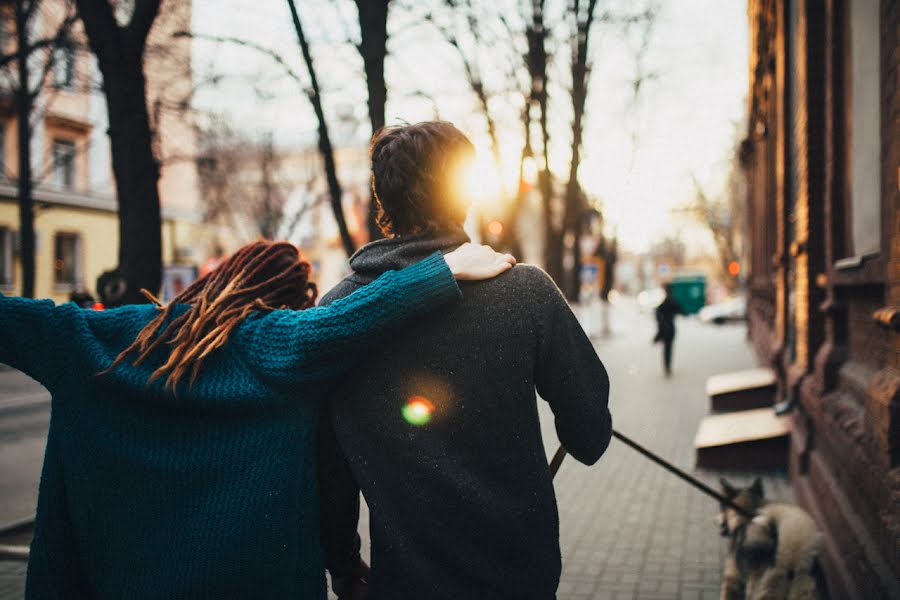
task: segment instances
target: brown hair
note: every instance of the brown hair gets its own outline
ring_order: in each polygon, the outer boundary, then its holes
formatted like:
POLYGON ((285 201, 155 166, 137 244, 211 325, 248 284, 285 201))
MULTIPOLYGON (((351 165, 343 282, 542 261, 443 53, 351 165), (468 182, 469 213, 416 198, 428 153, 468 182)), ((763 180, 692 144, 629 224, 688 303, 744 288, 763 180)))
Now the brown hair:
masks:
POLYGON ((372 186, 378 206, 377 224, 385 235, 404 235, 445 230, 462 224, 466 215, 465 206, 454 197, 455 179, 461 162, 474 154, 474 147, 468 138, 450 122, 431 121, 417 124, 383 128, 372 138, 371 151, 373 177, 372 186))
POLYGON ((165 307, 149 293, 144 293, 159 306, 160 313, 141 330, 132 344, 122 351, 105 373, 109 372, 121 363, 133 352, 138 354, 132 364, 139 365, 163 343, 172 346, 168 359, 152 373, 148 383, 166 374, 166 387, 173 389, 185 373, 190 369, 190 383, 194 381, 204 360, 214 351, 224 345, 231 333, 247 315, 256 310, 269 311, 284 308, 300 310, 313 306, 317 296, 316 285, 308 281, 311 265, 302 259, 296 246, 282 242, 258 241, 243 246, 216 269, 193 283, 165 307), (174 306, 187 303, 191 307, 162 328, 170 318, 174 306))

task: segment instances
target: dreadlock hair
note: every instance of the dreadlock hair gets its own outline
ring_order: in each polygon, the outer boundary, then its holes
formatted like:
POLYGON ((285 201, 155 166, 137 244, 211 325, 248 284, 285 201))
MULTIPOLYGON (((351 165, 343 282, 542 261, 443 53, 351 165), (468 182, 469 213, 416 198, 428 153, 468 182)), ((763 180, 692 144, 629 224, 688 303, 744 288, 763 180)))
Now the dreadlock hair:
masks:
POLYGON ((316 284, 308 281, 311 265, 301 258, 297 248, 289 243, 262 240, 245 245, 213 271, 194 282, 165 307, 147 291, 143 292, 160 310, 159 314, 142 329, 133 341, 101 375, 111 371, 133 353, 137 355, 131 364, 138 366, 163 344, 171 345, 171 351, 166 361, 152 373, 148 383, 166 375, 166 389, 173 389, 189 370, 191 384, 196 379, 203 361, 213 352, 224 345, 232 332, 250 312, 283 309, 301 310, 313 306, 317 296, 316 284), (170 319, 174 306, 188 304, 189 309, 164 326, 170 319))

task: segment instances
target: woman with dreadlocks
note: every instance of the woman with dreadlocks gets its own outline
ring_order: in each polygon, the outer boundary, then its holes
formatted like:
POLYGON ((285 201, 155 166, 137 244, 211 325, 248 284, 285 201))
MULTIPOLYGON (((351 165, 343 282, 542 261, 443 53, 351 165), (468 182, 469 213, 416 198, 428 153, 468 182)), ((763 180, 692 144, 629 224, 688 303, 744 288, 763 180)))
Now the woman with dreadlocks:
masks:
POLYGON ((316 287, 308 281, 310 266, 289 243, 257 242, 244 247, 213 272, 199 279, 168 305, 135 305, 102 312, 0 295, 0 360, 31 375, 52 393, 52 410, 26 585, 27 598, 326 598, 318 538, 314 435, 319 400, 329 380, 339 374, 373 342, 408 319, 461 295, 454 279, 488 279, 510 268, 514 260, 482 246, 467 245, 443 257, 438 253, 402 271, 392 271, 344 300, 315 309, 316 287))

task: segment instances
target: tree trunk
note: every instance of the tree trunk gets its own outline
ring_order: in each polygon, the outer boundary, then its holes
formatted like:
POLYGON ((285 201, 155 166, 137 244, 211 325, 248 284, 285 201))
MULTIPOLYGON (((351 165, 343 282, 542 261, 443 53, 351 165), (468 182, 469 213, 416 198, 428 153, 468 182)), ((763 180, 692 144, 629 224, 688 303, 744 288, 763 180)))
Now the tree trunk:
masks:
POLYGON ((512 204, 507 210, 504 221, 506 226, 501 244, 502 248, 507 250, 517 257, 522 257, 521 233, 519 229, 517 221, 525 202, 526 191, 523 186, 524 178, 524 166, 527 158, 533 158, 533 153, 531 141, 531 102, 527 97, 522 114, 522 123, 524 127, 524 141, 518 171, 518 184, 512 204))
POLYGON ((119 273, 125 282, 125 294, 120 303, 131 304, 146 301, 140 291, 143 287, 155 294, 160 290, 162 269, 161 209, 158 191, 159 165, 152 151, 152 136, 146 104, 146 86, 141 56, 133 56, 130 61, 121 56, 104 69, 100 63, 104 78, 103 88, 107 99, 109 115, 109 131, 119 210, 119 273))
POLYGON ((143 287, 156 295, 161 285, 162 263, 161 216, 158 188, 159 164, 152 151, 152 137, 146 99, 146 84, 143 66, 145 42, 159 9, 160 0, 135 0, 133 17, 125 28, 118 25, 108 1, 76 0, 76 6, 83 22, 90 46, 97 59, 103 78, 103 90, 107 103, 113 170, 119 209, 119 263, 114 276, 115 286, 97 284, 104 301, 114 304, 142 303, 147 301, 140 292, 143 287), (113 295, 109 290, 120 287, 113 295))
MULTIPOLYGON (((387 51, 387 23, 390 0, 356 0, 359 16, 361 39, 358 49, 363 60, 368 94, 368 112, 373 135, 385 126, 385 109, 387 92, 384 74, 384 64, 387 51)), ((368 215, 369 240, 381 239, 382 233, 376 222, 377 210, 377 203, 372 190, 368 215)))
MULTIPOLYGON (((583 192, 578 181, 578 171, 580 164, 580 151, 582 143, 588 77, 590 69, 588 65, 588 46, 597 0, 589 0, 585 17, 580 17, 580 0, 574 0, 571 9, 576 29, 573 41, 572 66, 572 90, 571 94, 573 107, 572 140, 569 176, 566 188, 560 256, 566 251, 563 245, 566 235, 571 233, 574 241, 570 250, 572 254, 572 269, 568 275, 564 289, 569 300, 577 302, 580 290, 580 278, 581 256, 580 242, 584 209, 583 192)), ((561 259, 559 267, 564 267, 561 259)))
POLYGON ((35 242, 34 219, 32 196, 31 147, 32 130, 30 122, 33 100, 30 90, 28 60, 29 55, 28 22, 29 11, 26 9, 24 0, 17 0, 15 6, 18 79, 18 85, 15 95, 18 130, 18 154, 17 199, 19 211, 19 221, 20 259, 22 271, 22 296, 32 298, 35 294, 35 242))
POLYGON ((543 15, 545 0, 531 0, 532 21, 526 32, 528 40, 528 67, 532 82, 531 101, 537 104, 539 111, 538 120, 540 127, 542 142, 542 157, 543 163, 538 182, 541 193, 544 225, 544 255, 545 269, 558 285, 562 285, 562 238, 555 221, 553 181, 549 160, 549 146, 547 76, 547 57, 545 43, 547 35, 545 29, 543 15))
POLYGON ((355 251, 355 245, 349 232, 343 212, 342 198, 343 194, 337 175, 333 149, 331 143, 328 129, 321 102, 320 91, 314 66, 307 41, 303 32, 302 25, 293 0, 288 0, 295 29, 311 82, 311 90, 308 95, 318 121, 318 148, 323 160, 332 208, 340 233, 343 245, 348 257, 352 256, 355 251))

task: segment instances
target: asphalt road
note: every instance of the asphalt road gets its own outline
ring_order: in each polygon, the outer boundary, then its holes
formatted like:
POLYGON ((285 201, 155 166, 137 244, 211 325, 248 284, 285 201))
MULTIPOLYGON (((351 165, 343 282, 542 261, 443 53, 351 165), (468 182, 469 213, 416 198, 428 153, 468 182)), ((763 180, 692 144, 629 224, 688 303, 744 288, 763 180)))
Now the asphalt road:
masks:
POLYGON ((0 529, 33 515, 49 420, 50 402, 49 394, 38 384, 20 372, 0 367, 0 475, 0 529))

